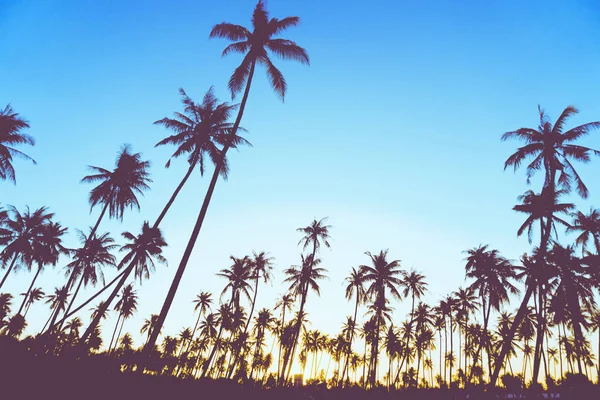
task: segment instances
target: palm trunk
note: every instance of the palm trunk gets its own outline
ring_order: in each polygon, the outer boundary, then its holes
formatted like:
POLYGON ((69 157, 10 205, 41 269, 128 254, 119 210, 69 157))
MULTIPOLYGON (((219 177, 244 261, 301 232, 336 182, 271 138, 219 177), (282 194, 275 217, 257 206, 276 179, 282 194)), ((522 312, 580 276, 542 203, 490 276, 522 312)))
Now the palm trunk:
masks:
MULTIPOLYGON (((286 352, 284 359, 282 374, 280 381, 284 385, 288 379, 291 372, 291 369, 295 355, 296 347, 300 336, 300 332, 302 327, 303 312, 309 288, 308 280, 304 285, 302 292, 301 304, 295 328, 293 334, 293 340, 291 344, 291 348, 289 352, 286 352)), ((314 264, 316 253, 316 243, 313 243, 313 248, 310 265, 311 271, 314 264)), ((310 270, 308 274, 309 277, 311 275, 310 270)))
POLYGON ((121 313, 119 313, 117 321, 114 328, 110 343, 108 348, 108 352, 110 353, 112 348, 112 346, 116 332, 119 326, 119 323, 121 319, 121 313))
POLYGON ((118 348, 119 338, 121 338, 122 328, 123 330, 124 323, 126 319, 124 316, 121 321, 121 326, 118 333, 115 341, 115 345, 114 349, 116 350, 118 348))
POLYGON ((449 368, 449 386, 447 387, 451 388, 452 384, 452 379, 453 359, 453 321, 452 316, 451 314, 449 318, 450 322, 450 352, 449 363, 450 361, 449 368))
POLYGON ((3 286, 10 273, 14 267, 17 259, 19 255, 18 251, 14 256, 9 267, 2 280, 0 283, 0 289, 3 286))
POLYGON ((186 173, 169 200, 161 212, 154 225, 154 227, 158 227, 164 218, 181 190, 187 181, 193 171, 195 164, 191 164, 186 173))
POLYGON ((17 314, 21 314, 21 312, 26 303, 30 293, 42 269, 42 265, 40 264, 39 263, 37 271, 25 295, 25 297, 17 313, 17 314))
MULTIPOLYGON (((158 337, 157 333, 161 330, 178 288, 180 282, 190 257, 200 231, 222 167, 225 156, 232 143, 227 142, 222 150, 222 159, 218 161, 216 166, 197 220, 176 273, 164 303, 157 321, 157 329, 153 331, 149 341, 144 348, 144 352, 148 353, 154 346, 158 337)), ((255 60, 251 65, 247 82, 244 94, 237 117, 233 126, 231 135, 235 136, 239 127, 247 101, 254 71, 255 65, 255 60)))
POLYGON ((348 367, 349 362, 352 351, 352 345, 354 333, 356 326, 357 313, 360 299, 357 292, 353 321, 353 328, 350 335, 347 353, 346 358, 341 376, 340 382, 340 386, 344 386, 343 385, 348 367))
POLYGON ((202 315, 202 310, 200 310, 198 317, 195 324, 194 328, 192 332, 192 335, 189 342, 187 347, 186 352, 188 352, 195 335, 199 321, 202 315))
MULTIPOLYGON (((252 303, 251 310, 248 316, 247 322, 246 322, 242 337, 245 337, 249 326, 251 322, 251 320, 255 307, 256 300, 257 296, 259 277, 258 278, 258 274, 255 280, 255 285, 253 298, 252 303)), ((239 358, 242 353, 241 342, 234 354, 233 361, 232 365, 228 373, 227 378, 230 379, 235 367, 239 360, 239 358)))
POLYGON ((281 306, 283 307, 282 314, 282 322, 280 334, 280 340, 278 354, 277 374, 277 378, 279 379, 281 362, 283 349, 283 331, 285 327, 285 303, 281 306))

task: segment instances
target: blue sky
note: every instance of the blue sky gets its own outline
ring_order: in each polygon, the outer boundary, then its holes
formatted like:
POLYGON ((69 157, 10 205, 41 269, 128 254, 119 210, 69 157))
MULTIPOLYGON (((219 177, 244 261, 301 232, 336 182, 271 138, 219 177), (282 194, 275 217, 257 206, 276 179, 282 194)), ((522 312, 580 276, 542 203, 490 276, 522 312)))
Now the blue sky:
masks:
MULTIPOLYGON (((260 288, 259 306, 272 306, 276 296, 284 291, 282 269, 299 262, 298 228, 314 219, 329 216, 333 247, 320 255, 331 279, 322 283, 322 298, 310 295, 307 307, 313 327, 334 334, 353 307, 344 300, 342 282, 351 267, 368 262, 364 252, 385 249, 407 269, 414 268, 426 274, 431 290, 426 299, 433 302, 464 284, 464 250, 484 243, 496 248, 513 260, 529 249, 527 239, 515 237, 522 218, 510 209, 527 188, 524 172, 503 171, 503 162, 518 144, 500 142, 501 133, 523 126, 537 127, 537 104, 541 104, 555 119, 569 103, 581 109, 571 125, 600 119, 600 104, 595 87, 600 80, 600 7, 593 1, 421 1, 386 1, 366 2, 268 0, 272 17, 301 16, 301 24, 284 35, 309 50, 311 67, 276 61, 290 85, 284 104, 272 92, 261 68, 257 73, 242 124, 254 146, 231 154, 231 174, 228 182, 219 182, 207 218, 163 333, 174 334, 194 322, 190 301, 201 289, 219 293, 225 283, 213 274, 229 265, 228 256, 266 250, 277 260, 273 287, 260 288)), ((18 207, 47 205, 71 231, 66 243, 75 246, 74 228, 82 229, 94 223, 99 209, 89 214, 87 197, 90 186, 78 183, 89 165, 111 167, 120 145, 127 142, 152 162, 152 190, 141 199, 142 211, 127 212, 123 223, 105 221, 100 227, 119 240, 120 231, 138 231, 143 219, 154 220, 185 171, 185 160, 176 161, 169 170, 162 168, 172 149, 152 147, 168 133, 151 123, 181 109, 177 89, 182 87, 198 101, 212 84, 221 100, 231 101, 226 84, 240 57, 219 57, 227 42, 207 39, 213 24, 226 21, 248 26, 255 1, 5 1, 0 9, 0 106, 9 103, 32 123, 29 133, 37 139, 36 147, 23 149, 38 161, 37 167, 17 160, 18 186, 0 181, 0 202, 18 207)), ((169 247, 165 253, 170 266, 160 268, 139 289, 139 314, 124 327, 137 335, 142 320, 159 310, 202 202, 208 179, 195 175, 162 225, 169 247)), ((595 203, 600 191, 593 165, 579 168, 591 191, 591 199, 577 203, 586 209, 595 203)), ((62 283, 61 266, 46 270, 39 282, 48 291, 62 283)), ((26 290, 32 276, 21 271, 10 280, 6 290, 16 293, 26 290)), ((30 327, 33 332, 44 324, 48 309, 39 303, 31 309, 30 327)), ((410 307, 408 302, 395 304, 397 318, 402 319, 410 307)), ((600 149, 599 131, 581 143, 600 149)))

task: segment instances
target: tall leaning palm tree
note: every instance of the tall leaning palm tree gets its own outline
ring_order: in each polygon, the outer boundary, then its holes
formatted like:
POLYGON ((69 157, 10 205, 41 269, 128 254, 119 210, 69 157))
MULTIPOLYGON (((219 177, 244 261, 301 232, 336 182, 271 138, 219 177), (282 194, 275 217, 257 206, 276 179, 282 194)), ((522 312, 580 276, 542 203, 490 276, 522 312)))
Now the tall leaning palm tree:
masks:
MULTIPOLYGON (((112 171, 101 167, 89 166, 91 174, 83 178, 81 182, 86 183, 98 183, 89 193, 90 213, 96 205, 103 207, 99 216, 81 248, 86 249, 90 240, 96 237, 97 230, 107 211, 110 218, 123 220, 126 209, 140 209, 138 196, 143 195, 149 188, 150 179, 148 170, 150 162, 142 160, 141 153, 132 153, 130 145, 123 145, 117 154, 115 167, 112 171)), ((68 287, 72 287, 76 278, 73 271, 68 280, 68 287)), ((69 314, 75 298, 76 291, 64 314, 69 314)), ((65 318, 59 324, 63 324, 65 318)))
POLYGON ((379 254, 365 253, 370 259, 371 265, 361 265, 360 267, 364 274, 364 281, 369 284, 366 294, 373 302, 373 306, 375 313, 375 331, 373 340, 371 346, 371 362, 369 374, 369 379, 371 387, 375 387, 377 380, 377 369, 379 349, 379 338, 385 312, 387 311, 387 303, 386 288, 394 298, 401 300, 401 294, 398 289, 402 284, 402 277, 405 273, 400 266, 400 260, 395 260, 389 261, 387 258, 388 254, 388 250, 382 250, 379 254))
POLYGON ((37 164, 33 159, 26 154, 14 148, 14 146, 21 145, 29 145, 34 146, 35 142, 34 138, 21 132, 30 127, 28 121, 20 117, 12 108, 9 103, 3 110, 0 110, 0 180, 9 180, 16 184, 16 176, 13 164, 13 157, 19 157, 37 164))
MULTIPOLYGON (((594 129, 600 128, 600 122, 590 122, 565 131, 564 126, 569 118, 579 112, 573 105, 565 108, 554 124, 542 108, 538 106, 540 122, 537 129, 527 128, 521 128, 504 134, 501 140, 516 139, 526 142, 524 146, 520 147, 505 161, 505 169, 511 166, 516 170, 524 161, 529 162, 526 169, 527 173, 527 183, 538 170, 544 170, 544 181, 540 197, 547 199, 555 197, 556 188, 569 192, 574 182, 578 194, 583 198, 587 198, 589 193, 588 189, 573 166, 572 161, 587 163, 591 161, 591 155, 600 155, 599 151, 584 146, 573 144, 594 129)), ((536 259, 540 269, 543 267, 550 242, 554 210, 548 206, 544 211, 542 224, 540 244, 536 259)), ((533 290, 528 288, 524 296, 520 307, 509 331, 509 336, 513 337, 523 317, 533 290)), ((502 347, 490 383, 495 386, 504 359, 508 353, 511 340, 507 340, 502 347)), ((540 334, 536 341, 533 378, 536 382, 539 371, 543 329, 538 328, 540 334)), ((543 296, 541 289, 537 295, 543 296)))
MULTIPOLYGON (((241 26, 228 23, 215 24, 209 37, 225 38, 236 42, 230 45, 223 51, 223 56, 232 53, 241 53, 245 55, 241 64, 234 72, 229 82, 229 88, 233 97, 245 87, 244 94, 234 123, 230 133, 224 139, 221 156, 218 160, 199 214, 193 230, 160 313, 158 325, 162 327, 175 295, 199 234, 219 176, 221 172, 227 152, 232 146, 241 122, 248 98, 256 64, 261 64, 265 66, 272 86, 276 92, 283 100, 287 87, 285 80, 281 72, 273 65, 267 50, 284 59, 290 59, 299 61, 305 64, 309 64, 309 59, 305 50, 291 41, 274 37, 287 28, 297 25, 299 21, 299 17, 290 17, 280 20, 276 18, 270 19, 263 3, 259 1, 256 6, 252 18, 253 30, 251 31, 241 26)), ((157 335, 156 330, 152 335, 145 349, 151 350, 156 343, 157 335)))
MULTIPOLYGON (((160 214, 156 221, 155 226, 159 225, 195 168, 199 169, 202 177, 205 171, 205 158, 207 157, 216 165, 220 160, 222 153, 217 145, 225 145, 225 139, 230 140, 230 146, 234 148, 241 144, 250 144, 244 139, 233 132, 233 125, 228 121, 238 105, 231 105, 227 103, 218 103, 212 86, 205 95, 201 103, 194 102, 181 87, 179 90, 184 108, 184 113, 176 112, 173 118, 164 118, 155 122, 154 125, 160 125, 174 132, 174 134, 158 142, 155 147, 171 144, 176 146, 176 149, 165 165, 169 169, 172 159, 182 156, 187 156, 188 170, 160 214)), ((226 180, 228 171, 227 159, 223 155, 223 165, 219 172, 226 180)), ((239 126, 237 130, 244 130, 239 126)))

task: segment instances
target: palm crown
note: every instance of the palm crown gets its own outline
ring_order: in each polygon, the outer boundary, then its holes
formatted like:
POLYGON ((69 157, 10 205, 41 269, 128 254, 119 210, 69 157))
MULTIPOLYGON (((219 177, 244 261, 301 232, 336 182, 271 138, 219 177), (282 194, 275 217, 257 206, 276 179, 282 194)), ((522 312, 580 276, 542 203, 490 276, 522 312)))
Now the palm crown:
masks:
POLYGON ((238 53, 245 54, 241 64, 236 68, 229 81, 228 85, 233 97, 242 90, 256 63, 262 64, 266 67, 268 78, 274 90, 283 100, 285 96, 287 85, 282 73, 272 62, 269 56, 269 51, 283 59, 289 59, 298 61, 304 64, 309 64, 309 59, 307 51, 292 41, 275 37, 286 29, 295 26, 299 23, 299 17, 287 17, 282 19, 270 18, 263 2, 259 1, 254 10, 252 18, 253 31, 242 26, 224 22, 214 26, 210 34, 210 38, 225 38, 234 42, 224 49, 222 56, 232 53, 238 53))
POLYGON ((0 180, 9 180, 16 184, 16 176, 13 164, 13 158, 17 157, 32 161, 35 165, 36 161, 24 153, 14 148, 14 146, 26 144, 33 146, 35 143, 33 137, 20 132, 29 127, 28 122, 20 117, 18 113, 15 113, 10 105, 7 105, 4 110, 0 110, 0 180))

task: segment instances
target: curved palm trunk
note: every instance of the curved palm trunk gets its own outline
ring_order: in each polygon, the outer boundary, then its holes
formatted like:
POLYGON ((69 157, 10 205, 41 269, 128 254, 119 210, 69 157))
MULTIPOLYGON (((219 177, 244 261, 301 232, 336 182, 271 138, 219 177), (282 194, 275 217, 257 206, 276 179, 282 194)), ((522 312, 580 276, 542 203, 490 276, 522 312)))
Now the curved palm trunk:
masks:
POLYGON ((0 288, 2 288, 2 287, 10 274, 10 273, 14 267, 17 259, 19 255, 18 251, 14 256, 9 267, 2 280, 0 283, 0 288))
MULTIPOLYGON (((54 327, 54 325, 59 313, 58 312, 54 312, 51 318, 52 318, 51 321, 49 325, 48 332, 50 332, 54 327)), ((72 299, 71 304, 77 295, 84 281, 84 278, 82 273, 82 276, 77 287, 72 299)), ((56 332, 60 332, 60 330, 62 326, 68 317, 68 312, 65 312, 65 316, 56 327, 56 332)))
POLYGON ((452 372, 454 360, 453 359, 453 320, 452 315, 449 316, 450 324, 450 347, 449 368, 449 383, 448 387, 451 388, 452 384, 452 372))
POLYGON ((22 310, 26 303, 30 293, 42 269, 42 265, 40 264, 39 263, 37 271, 25 295, 25 297, 17 313, 17 314, 21 314, 22 310))
MULTIPOLYGON (((144 348, 144 352, 149 352, 155 344, 158 336, 157 332, 160 332, 175 295, 200 231, 222 167, 224 158, 227 152, 230 147, 230 143, 227 143, 222 150, 222 159, 217 163, 199 214, 197 220, 174 278, 158 318, 157 323, 157 329, 154 330, 148 342, 144 348)), ((237 117, 233 126, 231 135, 235 136, 239 127, 244 111, 248 97, 255 68, 255 61, 252 62, 244 94, 237 117)))
POLYGON ((171 197, 161 212, 154 225, 154 227, 158 227, 166 215, 168 211, 174 202, 179 193, 187 181, 194 169, 194 163, 188 169, 188 170, 179 184, 173 193, 171 197))
POLYGON ((192 332, 192 335, 188 343, 186 350, 186 352, 189 352, 189 349, 193 341, 197 328, 200 319, 202 315, 202 310, 201 310, 196 321, 194 328, 192 332))
POLYGON ((344 386, 343 385, 348 367, 350 358, 352 351, 352 345, 354 334, 355 328, 356 330, 356 325, 357 313, 360 299, 357 292, 354 314, 353 319, 353 328, 350 335, 347 352, 346 353, 346 358, 341 376, 340 382, 340 386, 344 386))
POLYGON ((283 348, 283 331, 285 327, 285 302, 282 306, 283 310, 282 311, 282 322, 280 334, 279 347, 278 354, 277 375, 277 379, 280 379, 281 367, 280 369, 282 356, 283 348))

